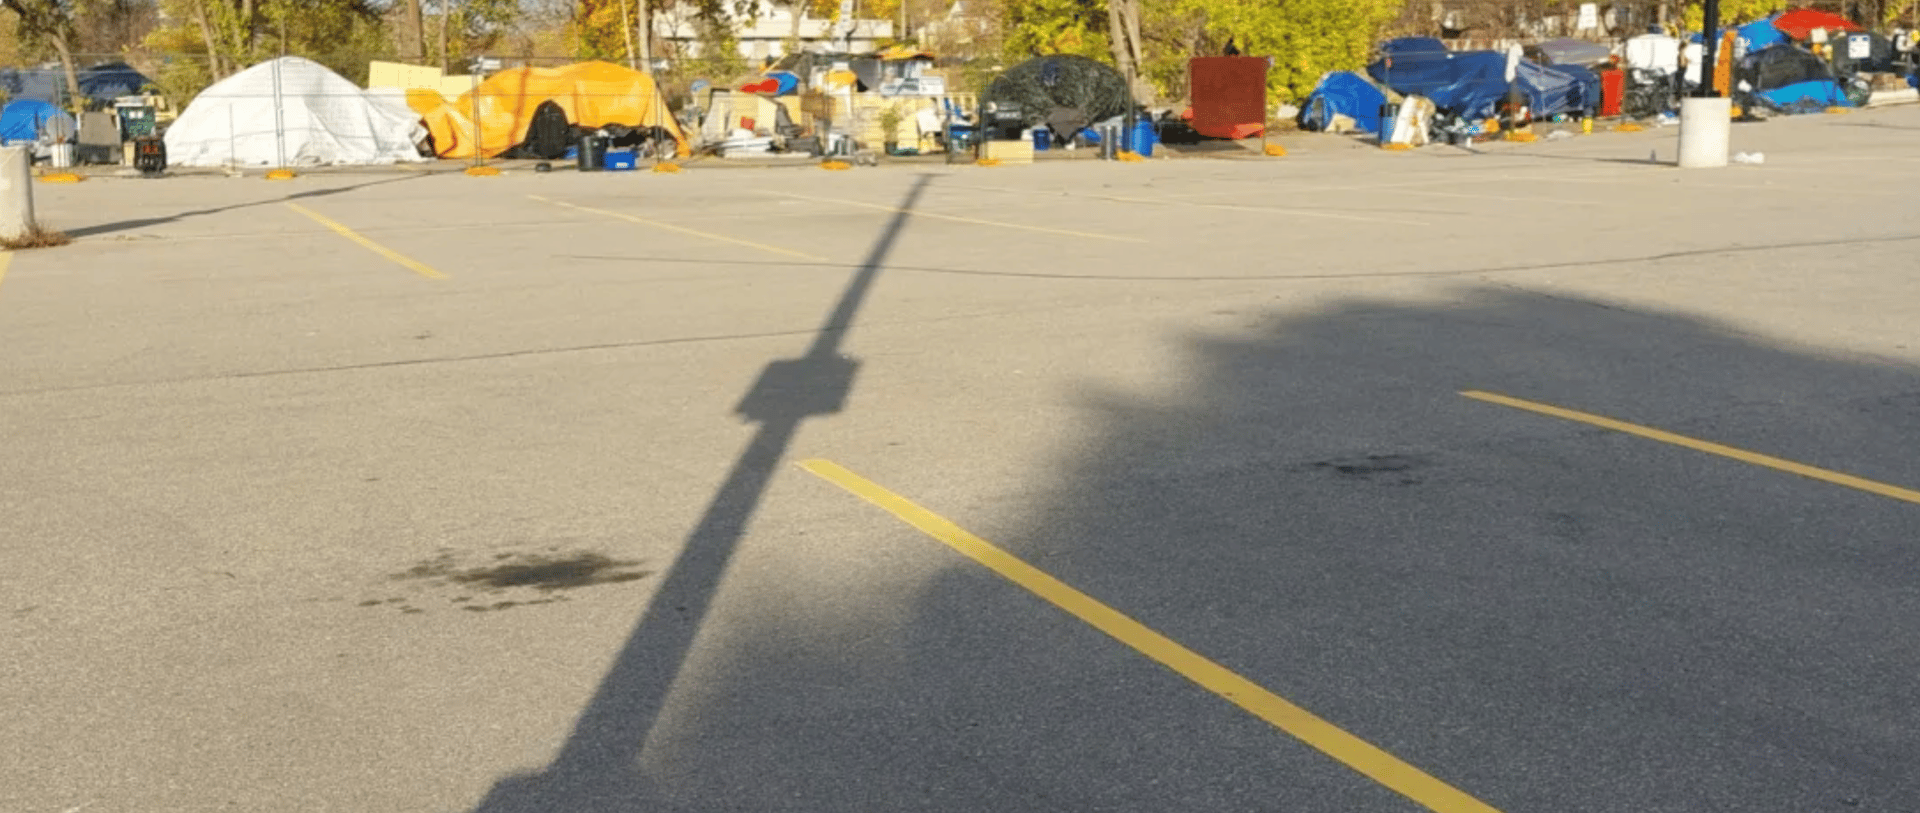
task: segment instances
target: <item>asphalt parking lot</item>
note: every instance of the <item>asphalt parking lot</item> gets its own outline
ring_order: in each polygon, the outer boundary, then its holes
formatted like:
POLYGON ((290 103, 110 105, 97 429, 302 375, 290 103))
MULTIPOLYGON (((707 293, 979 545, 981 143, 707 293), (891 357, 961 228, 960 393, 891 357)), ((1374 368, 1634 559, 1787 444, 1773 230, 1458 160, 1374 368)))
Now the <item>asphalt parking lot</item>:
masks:
POLYGON ((1920 231, 1912 221, 1920 106, 1735 126, 1735 150, 1764 152, 1765 164, 1679 172, 1670 130, 1395 155, 1302 139, 1286 158, 624 173, 315 172, 287 182, 213 176, 35 185, 41 219, 77 242, 0 258, 0 516, 5 640, 0 810, 27 813, 226 810, 481 811, 1777 811, 1920 810, 1920 345, 1920 231))

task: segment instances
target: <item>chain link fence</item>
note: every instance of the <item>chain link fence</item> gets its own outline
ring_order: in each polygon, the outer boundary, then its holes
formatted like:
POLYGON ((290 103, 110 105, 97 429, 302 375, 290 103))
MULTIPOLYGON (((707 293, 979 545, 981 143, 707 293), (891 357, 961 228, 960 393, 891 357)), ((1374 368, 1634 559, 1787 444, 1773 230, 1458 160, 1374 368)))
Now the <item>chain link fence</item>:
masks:
POLYGON ((714 65, 710 60, 656 60, 641 70, 609 62, 584 62, 572 56, 511 56, 475 58, 447 73, 434 66, 376 61, 341 72, 297 56, 271 59, 216 78, 213 61, 201 54, 77 55, 75 76, 54 63, 0 68, 0 88, 8 102, 0 122, 0 142, 32 144, 37 159, 61 165, 135 165, 136 143, 162 138, 168 167, 222 169, 416 165, 438 161, 473 163, 518 159, 545 160, 600 160, 604 152, 636 159, 788 154, 829 155, 884 149, 897 154, 938 152, 953 147, 954 124, 971 118, 980 103, 973 93, 945 93, 943 84, 852 78, 844 60, 822 59, 788 66, 790 77, 774 81, 761 71, 714 65))

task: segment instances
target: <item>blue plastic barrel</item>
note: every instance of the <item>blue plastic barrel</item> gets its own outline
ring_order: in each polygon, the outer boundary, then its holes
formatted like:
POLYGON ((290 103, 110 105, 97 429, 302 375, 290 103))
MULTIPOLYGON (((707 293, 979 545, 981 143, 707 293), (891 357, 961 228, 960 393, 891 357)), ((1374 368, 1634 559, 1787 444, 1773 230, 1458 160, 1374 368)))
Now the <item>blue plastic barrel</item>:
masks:
POLYGON ((1153 121, 1144 115, 1136 120, 1131 142, 1132 151, 1144 157, 1151 157, 1158 142, 1156 129, 1153 121))

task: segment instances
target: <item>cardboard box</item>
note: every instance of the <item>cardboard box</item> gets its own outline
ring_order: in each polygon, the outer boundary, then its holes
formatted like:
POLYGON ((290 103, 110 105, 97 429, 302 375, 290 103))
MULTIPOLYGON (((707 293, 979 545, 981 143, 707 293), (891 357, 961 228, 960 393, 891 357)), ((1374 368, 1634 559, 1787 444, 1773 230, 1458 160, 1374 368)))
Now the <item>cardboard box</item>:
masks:
POLYGON ((985 142, 984 157, 1006 164, 1031 164, 1034 159, 1034 151, 1032 141, 1025 139, 1019 140, 993 140, 985 142))

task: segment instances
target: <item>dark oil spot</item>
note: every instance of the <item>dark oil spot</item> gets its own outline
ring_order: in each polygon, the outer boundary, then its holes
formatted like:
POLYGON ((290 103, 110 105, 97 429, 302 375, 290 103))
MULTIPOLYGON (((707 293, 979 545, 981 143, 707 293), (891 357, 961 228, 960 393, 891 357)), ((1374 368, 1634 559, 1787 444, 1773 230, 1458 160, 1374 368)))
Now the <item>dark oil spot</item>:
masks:
POLYGON ((358 606, 365 607, 376 606, 386 603, 378 599, 369 599, 358 603, 358 606))
POLYGON ((615 560, 598 553, 577 553, 568 555, 529 555, 506 561, 494 566, 451 573, 448 577, 453 582, 495 588, 527 587, 543 591, 570 589, 595 585, 633 581, 648 576, 651 572, 628 570, 639 562, 615 560))
MULTIPOLYGON (((462 567, 451 554, 444 553, 415 565, 391 578, 410 580, 428 580, 450 585, 467 585, 491 592, 519 588, 550 592, 598 585, 631 582, 653 575, 652 571, 637 569, 641 562, 614 559, 598 552, 551 552, 524 554, 504 553, 494 555, 488 564, 462 567)), ((463 601, 470 597, 464 595, 454 601, 463 601)))
POLYGON ((401 608, 402 613, 407 614, 417 614, 424 613, 424 610, 410 606, 406 606, 401 608))
MULTIPOLYGON (((1346 477, 1369 478, 1375 475, 1405 472, 1428 465, 1428 460, 1418 456, 1388 454, 1384 455, 1368 455, 1362 458, 1352 458, 1321 461, 1312 464, 1313 468, 1332 471, 1346 477)), ((1403 486, 1419 482, 1409 477, 1397 478, 1403 486)))

